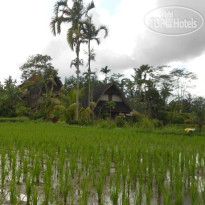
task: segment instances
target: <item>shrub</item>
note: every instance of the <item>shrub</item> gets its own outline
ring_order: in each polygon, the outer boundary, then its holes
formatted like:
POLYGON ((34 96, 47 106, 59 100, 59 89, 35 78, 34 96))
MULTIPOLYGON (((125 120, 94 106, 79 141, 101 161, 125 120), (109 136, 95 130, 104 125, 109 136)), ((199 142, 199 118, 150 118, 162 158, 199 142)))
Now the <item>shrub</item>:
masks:
POLYGON ((17 107, 16 111, 16 115, 19 116, 29 116, 29 115, 31 111, 31 109, 27 107, 23 106, 19 106, 21 107, 17 107))
POLYGON ((80 111, 80 119, 83 121, 90 121, 91 117, 93 117, 93 111, 88 107, 86 108, 82 108, 80 111))
POLYGON ((120 115, 116 117, 115 120, 117 127, 124 127, 126 124, 125 116, 124 115, 120 115))
POLYGON ((61 120, 59 119, 64 120, 65 120, 65 116, 66 110, 64 106, 62 105, 56 105, 52 111, 50 115, 50 118, 53 122, 53 120, 56 121, 61 120))
POLYGON ((163 127, 163 123, 164 125, 163 121, 161 121, 157 119, 153 119, 152 122, 155 128, 159 128, 163 127))
POLYGON ((176 124, 183 124, 184 122, 184 117, 180 115, 178 115, 173 118, 173 123, 176 124))
POLYGON ((163 122, 163 125, 167 125, 169 122, 169 113, 166 111, 159 111, 157 118, 159 120, 163 122))
POLYGON ((192 119, 185 119, 184 122, 184 124, 193 124, 194 123, 192 119))
POLYGON ((170 112, 169 115, 169 122, 172 124, 184 124, 185 117, 181 114, 177 113, 170 112))
POLYGON ((18 122, 25 122, 29 120, 27 117, 23 117, 9 118, 2 118, 1 116, 0 121, 0 123, 9 122, 13 123, 18 122))
POLYGON ((154 128, 154 124, 152 120, 147 117, 144 117, 141 122, 138 123, 139 127, 143 129, 143 131, 152 131, 154 128))
POLYGON ((99 126, 97 127, 104 128, 112 128, 116 127, 116 123, 114 121, 108 120, 98 120, 97 125, 99 126))
POLYGON ((42 116, 40 113, 36 112, 31 112, 29 115, 29 119, 33 120, 37 120, 43 117, 42 116))
POLYGON ((142 121, 144 117, 145 116, 139 113, 136 112, 132 114, 127 116, 128 117, 126 117, 128 121, 130 124, 134 124, 142 121))

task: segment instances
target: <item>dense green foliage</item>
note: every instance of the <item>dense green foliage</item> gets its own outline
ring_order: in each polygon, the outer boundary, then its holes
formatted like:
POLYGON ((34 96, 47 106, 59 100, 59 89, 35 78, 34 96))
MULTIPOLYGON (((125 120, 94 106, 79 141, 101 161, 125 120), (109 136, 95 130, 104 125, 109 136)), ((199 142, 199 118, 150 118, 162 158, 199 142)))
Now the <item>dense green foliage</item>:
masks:
POLYGON ((205 200, 204 193, 205 183, 204 179, 205 175, 204 165, 205 161, 204 149, 205 143, 203 135, 199 134, 190 135, 180 132, 181 128, 165 128, 168 130, 155 130, 154 132, 140 131, 136 128, 108 129, 85 127, 74 127, 62 124, 34 123, 29 122, 25 123, 17 123, 12 124, 4 123, 0 124, 0 157, 1 161, 0 170, 0 200, 3 205, 10 199, 10 204, 15 204, 22 200, 27 201, 27 204, 60 204, 103 204, 105 203, 116 204, 182 204, 186 201, 190 204, 204 204, 205 200))

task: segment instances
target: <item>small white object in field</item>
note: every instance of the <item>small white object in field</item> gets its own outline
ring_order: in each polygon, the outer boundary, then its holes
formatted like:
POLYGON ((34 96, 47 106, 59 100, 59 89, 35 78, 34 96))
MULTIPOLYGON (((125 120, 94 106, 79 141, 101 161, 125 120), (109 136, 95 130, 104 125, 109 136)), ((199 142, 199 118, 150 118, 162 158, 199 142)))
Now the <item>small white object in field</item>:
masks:
POLYGON ((186 128, 185 130, 187 133, 192 132, 193 132, 197 129, 193 128, 186 128))

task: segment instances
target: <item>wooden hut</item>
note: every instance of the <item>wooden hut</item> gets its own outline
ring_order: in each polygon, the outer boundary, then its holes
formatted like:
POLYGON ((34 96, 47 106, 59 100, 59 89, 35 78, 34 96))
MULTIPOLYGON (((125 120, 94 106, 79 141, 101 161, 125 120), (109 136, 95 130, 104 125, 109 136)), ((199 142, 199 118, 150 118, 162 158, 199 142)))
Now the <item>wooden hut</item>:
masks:
MULTIPOLYGON (((108 84, 104 84, 94 88, 93 93, 93 97, 92 101, 96 103, 96 106, 94 110, 95 114, 99 116, 106 116, 110 112, 112 113, 110 113, 113 118, 118 115, 121 114, 129 114, 132 110, 125 97, 124 94, 120 88, 114 83, 110 83, 108 84), (114 105, 112 109, 109 109, 107 101, 108 102, 114 102, 114 105)), ((83 99, 82 102, 83 107, 88 107, 88 95, 86 94, 83 99)))

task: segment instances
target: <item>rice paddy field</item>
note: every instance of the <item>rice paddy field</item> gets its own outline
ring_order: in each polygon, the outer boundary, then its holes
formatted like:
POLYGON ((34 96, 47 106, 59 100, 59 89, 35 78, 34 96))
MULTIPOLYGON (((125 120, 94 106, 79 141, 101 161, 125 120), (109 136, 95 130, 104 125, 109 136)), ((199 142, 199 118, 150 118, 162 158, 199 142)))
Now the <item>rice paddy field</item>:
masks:
POLYGON ((131 204, 135 205, 184 204, 205 204, 205 137, 201 134, 188 135, 173 128, 150 132, 140 131, 134 128, 123 128, 105 129, 94 127, 78 127, 59 124, 24 122, 26 123, 0 123, 0 204, 20 204, 43 205, 54 204, 63 205, 67 204, 98 205, 106 204, 111 205, 124 205, 131 204))

